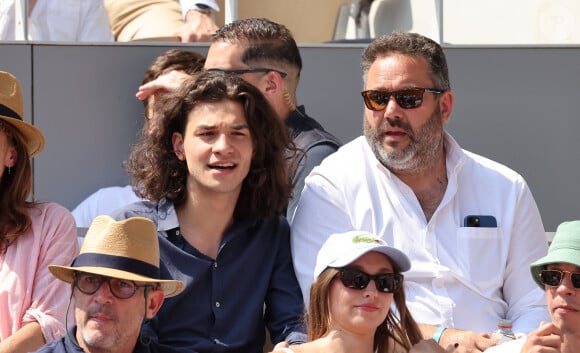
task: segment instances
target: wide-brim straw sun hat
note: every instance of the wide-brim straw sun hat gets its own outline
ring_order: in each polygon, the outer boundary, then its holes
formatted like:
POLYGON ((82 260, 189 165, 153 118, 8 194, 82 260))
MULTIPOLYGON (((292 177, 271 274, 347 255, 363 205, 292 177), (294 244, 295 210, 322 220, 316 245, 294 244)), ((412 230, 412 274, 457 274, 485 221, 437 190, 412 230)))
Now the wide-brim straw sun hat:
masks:
POLYGON ((411 266, 409 258, 401 251, 388 245, 384 240, 368 232, 359 230, 333 234, 325 241, 318 254, 314 274, 314 281, 328 267, 332 267, 339 268, 347 265, 355 261, 362 256, 369 252, 374 251, 387 255, 392 263, 402 272, 409 270, 411 266))
POLYGON ((530 264, 530 268, 534 281, 543 289, 545 288, 540 279, 540 272, 544 269, 546 265, 556 263, 564 263, 574 265, 580 267, 580 220, 562 222, 558 227, 555 235, 549 247, 547 255, 530 264))
POLYGON ((22 91, 18 80, 11 74, 0 70, 0 120, 7 123, 15 128, 15 129, 21 136, 28 152, 31 158, 37 154, 44 148, 45 142, 45 138, 42 132, 36 127, 24 121, 23 120, 24 108, 22 91))
POLYGON ((160 280, 160 265, 159 246, 155 224, 150 220, 143 217, 134 217, 119 221, 115 221, 112 217, 104 215, 95 218, 88 229, 79 254, 70 266, 49 265, 49 269, 55 277, 69 283, 74 282, 74 273, 77 271, 95 274, 115 278, 140 282, 154 282, 159 284, 166 297, 176 296, 182 291, 184 286, 183 282, 176 280, 160 280))

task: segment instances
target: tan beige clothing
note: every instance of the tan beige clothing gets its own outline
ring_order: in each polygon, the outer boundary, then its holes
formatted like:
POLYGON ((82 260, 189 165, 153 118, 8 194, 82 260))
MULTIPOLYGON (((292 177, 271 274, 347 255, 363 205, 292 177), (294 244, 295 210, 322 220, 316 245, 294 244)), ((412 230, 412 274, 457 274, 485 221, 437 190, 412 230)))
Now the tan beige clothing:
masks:
POLYGON ((183 25, 183 20, 181 7, 179 2, 175 0, 104 0, 105 6, 109 15, 109 19, 115 40, 121 42, 151 38, 169 38, 174 37, 174 33, 183 25))

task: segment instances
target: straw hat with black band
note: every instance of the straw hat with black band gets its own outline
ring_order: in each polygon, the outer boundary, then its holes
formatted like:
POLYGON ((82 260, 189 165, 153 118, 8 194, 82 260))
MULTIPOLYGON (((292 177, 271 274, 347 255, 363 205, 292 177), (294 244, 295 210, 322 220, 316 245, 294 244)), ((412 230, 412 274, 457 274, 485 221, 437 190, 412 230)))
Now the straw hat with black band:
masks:
POLYGON ((0 120, 12 126, 21 136, 28 152, 29 156, 32 157, 40 152, 44 148, 45 142, 45 138, 43 134, 39 129, 23 120, 24 107, 22 91, 19 82, 12 74, 0 70, 0 120))
POLYGON ((119 221, 115 221, 111 216, 102 215, 95 218, 88 229, 79 254, 70 266, 49 265, 49 269, 55 277, 69 283, 73 283, 75 271, 90 273, 115 278, 139 282, 158 283, 164 292, 166 297, 173 297, 182 292, 184 286, 183 282, 176 280, 160 280, 160 270, 159 247, 156 229, 152 221, 143 217, 134 217, 119 221))

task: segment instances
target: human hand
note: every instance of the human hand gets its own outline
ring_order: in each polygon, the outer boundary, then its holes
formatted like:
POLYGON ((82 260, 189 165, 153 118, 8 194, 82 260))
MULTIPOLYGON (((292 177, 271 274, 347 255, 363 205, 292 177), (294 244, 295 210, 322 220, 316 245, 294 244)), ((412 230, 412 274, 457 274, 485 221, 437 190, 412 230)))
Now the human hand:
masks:
POLYGON ((218 30, 218 28, 212 15, 198 11, 192 10, 187 13, 185 22, 178 31, 173 34, 178 37, 181 42, 206 42, 211 40, 211 36, 218 30))
POLYGON ((275 352, 282 349, 283 348, 289 348, 289 344, 285 341, 282 341, 280 342, 274 346, 272 352, 275 352))
POLYGON ((439 344, 443 347, 454 347, 453 353, 479 353, 484 351, 490 347, 497 345, 497 341, 490 338, 490 336, 486 333, 478 334, 472 331, 467 331, 450 328, 447 328, 442 335, 439 344))
POLYGON ((137 99, 144 100, 151 96, 160 92, 173 92, 177 91, 185 80, 192 77, 182 71, 173 70, 165 74, 160 75, 157 79, 151 81, 141 86, 136 94, 137 99))
POLYGON ((552 352, 554 353, 561 352, 562 337, 560 331, 552 322, 548 323, 542 322, 539 327, 539 328, 533 331, 528 335, 520 353, 552 352))

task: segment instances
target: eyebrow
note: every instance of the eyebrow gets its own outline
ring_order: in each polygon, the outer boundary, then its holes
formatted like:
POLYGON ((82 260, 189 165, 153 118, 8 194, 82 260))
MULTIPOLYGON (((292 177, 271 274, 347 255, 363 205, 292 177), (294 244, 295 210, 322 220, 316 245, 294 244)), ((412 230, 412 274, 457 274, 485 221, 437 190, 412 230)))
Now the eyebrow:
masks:
POLYGON ((235 130, 238 130, 249 129, 249 126, 246 124, 234 124, 231 128, 235 130))
MULTIPOLYGON (((229 128, 236 130, 248 129, 250 127, 246 124, 241 123, 239 124, 234 124, 228 127, 229 128)), ((198 129, 216 129, 217 127, 217 125, 210 125, 202 124, 195 127, 198 129)))

